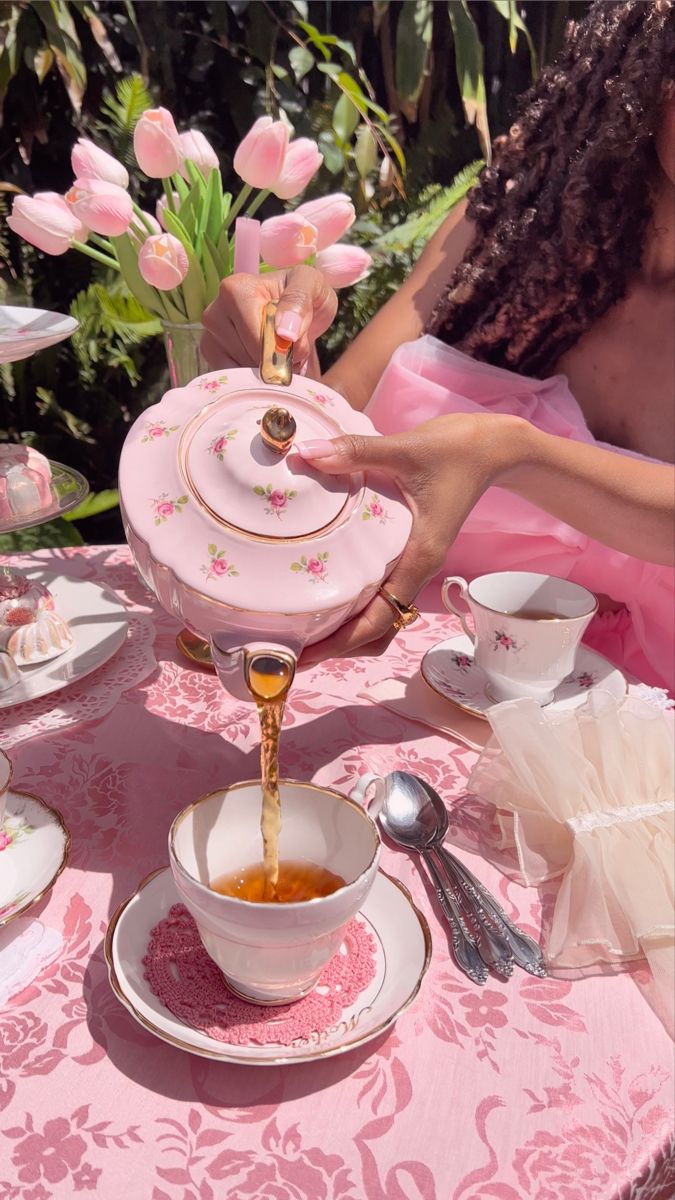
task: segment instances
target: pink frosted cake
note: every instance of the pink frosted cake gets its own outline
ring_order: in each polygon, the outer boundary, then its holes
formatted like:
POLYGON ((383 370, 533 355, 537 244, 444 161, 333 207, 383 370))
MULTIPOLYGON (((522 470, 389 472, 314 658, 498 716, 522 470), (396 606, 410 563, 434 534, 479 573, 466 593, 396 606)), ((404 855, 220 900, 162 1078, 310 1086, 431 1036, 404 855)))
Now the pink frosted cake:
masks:
POLYGON ((0 523, 8 523, 15 519, 19 520, 50 506, 53 501, 51 486, 51 469, 47 458, 33 448, 12 443, 0 443, 0 523))

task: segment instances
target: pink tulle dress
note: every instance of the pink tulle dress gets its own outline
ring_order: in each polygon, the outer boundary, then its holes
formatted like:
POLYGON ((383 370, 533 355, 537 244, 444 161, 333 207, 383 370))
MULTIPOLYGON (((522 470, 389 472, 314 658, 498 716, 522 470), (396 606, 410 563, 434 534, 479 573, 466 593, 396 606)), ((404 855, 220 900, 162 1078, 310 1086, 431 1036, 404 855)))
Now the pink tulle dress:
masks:
MULTIPOLYGON (((621 605, 618 611, 600 612, 587 631, 585 642, 644 683, 675 691, 675 569, 646 562, 602 545, 508 491, 493 487, 481 498, 465 522, 446 559, 446 572, 471 578, 493 571, 520 569, 553 574, 575 581, 621 605)), ((595 440, 563 374, 543 380, 522 376, 475 360, 432 337, 426 336, 397 348, 374 393, 366 411, 382 434, 406 430, 434 417, 453 412, 506 412, 522 416, 545 432, 603 446, 618 453, 631 453, 595 440)))

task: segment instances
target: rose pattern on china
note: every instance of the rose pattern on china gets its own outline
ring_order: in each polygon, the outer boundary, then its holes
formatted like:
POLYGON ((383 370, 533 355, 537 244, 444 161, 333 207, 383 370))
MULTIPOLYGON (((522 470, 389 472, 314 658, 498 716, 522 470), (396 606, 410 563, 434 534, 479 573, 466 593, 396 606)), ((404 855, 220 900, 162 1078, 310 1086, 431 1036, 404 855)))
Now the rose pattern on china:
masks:
POLYGON ((219 388, 227 383, 228 379, 227 374, 222 374, 214 379, 200 379, 197 384, 200 390, 211 392, 215 392, 219 390, 219 388))
POLYGON ((216 457, 218 461, 223 462, 229 444, 237 435, 237 429, 229 429, 226 433, 219 435, 212 440, 207 449, 208 453, 216 457))
POLYGON ((270 483, 264 486, 258 485, 253 488, 254 493, 265 500, 265 514, 274 516, 278 519, 282 518, 289 502, 293 500, 297 495, 296 491, 287 489, 274 489, 270 483))
POLYGON ((592 671, 587 670, 573 677, 573 682, 579 687, 583 689, 588 689, 593 687, 597 681, 597 673, 592 671))
POLYGON ((453 651, 451 654, 451 659, 456 668, 465 674, 473 665, 473 660, 469 654, 453 651))
POLYGON ((495 630, 493 633, 493 651, 500 648, 517 653, 522 649, 522 644, 517 641, 512 635, 508 634, 503 630, 495 630))
POLYGON ((169 499, 168 493, 162 493, 159 498, 155 499, 150 502, 154 512, 154 524, 158 526, 164 523, 173 515, 181 512, 184 507, 188 502, 188 496, 184 495, 174 499, 169 499))
POLYGON ((146 422, 144 426, 144 435, 141 439, 141 443, 156 441, 169 436, 178 430, 179 425, 167 426, 165 421, 161 420, 151 422, 146 422))
POLYGON ((23 840, 35 831, 22 816, 11 816, 0 822, 0 851, 6 850, 13 844, 23 840))
POLYGON ((207 551, 209 556, 209 561, 208 565, 202 565, 201 570, 206 577, 207 582, 225 576, 238 576, 239 572, 235 568, 226 558, 226 552, 218 549, 215 543, 208 545, 207 551))
POLYGON ((322 407, 333 407, 333 401, 322 392, 309 391, 308 394, 312 399, 316 403, 322 407))
POLYGON ((326 566, 329 556, 329 552, 321 552, 314 556, 309 556, 302 555, 299 560, 291 563, 290 570, 296 573, 306 573, 309 577, 312 583, 323 582, 327 580, 327 571, 326 566))
POLYGON ((365 521, 372 520, 382 525, 386 524, 391 518, 389 514, 383 505, 378 495, 373 494, 367 503, 361 517, 365 521))

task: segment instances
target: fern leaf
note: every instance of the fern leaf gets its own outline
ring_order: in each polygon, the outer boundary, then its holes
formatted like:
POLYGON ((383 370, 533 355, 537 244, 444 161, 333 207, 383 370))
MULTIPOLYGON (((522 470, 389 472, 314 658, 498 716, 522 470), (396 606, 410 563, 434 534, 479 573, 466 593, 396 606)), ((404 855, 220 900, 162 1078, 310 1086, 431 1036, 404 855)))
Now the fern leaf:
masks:
POLYGON ((424 244, 432 237, 450 211, 461 201, 476 181, 484 165, 483 160, 477 160, 463 168, 448 187, 433 185, 426 189, 420 197, 422 206, 412 213, 402 222, 377 238, 374 243, 375 250, 383 252, 408 253, 415 257, 424 244))
POLYGON ((133 165, 132 139, 135 126, 141 115, 146 109, 152 107, 153 102, 141 76, 136 73, 117 81, 114 95, 107 95, 101 103, 101 118, 96 125, 97 132, 107 138, 118 157, 133 165))

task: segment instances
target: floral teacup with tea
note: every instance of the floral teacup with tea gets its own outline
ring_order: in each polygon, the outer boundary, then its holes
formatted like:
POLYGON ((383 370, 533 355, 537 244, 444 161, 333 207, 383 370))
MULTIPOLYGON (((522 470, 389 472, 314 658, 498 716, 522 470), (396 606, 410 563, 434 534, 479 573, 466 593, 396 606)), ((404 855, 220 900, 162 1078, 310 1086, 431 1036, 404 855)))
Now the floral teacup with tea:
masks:
POLYGON ((328 960, 338 951, 347 925, 363 904, 376 878, 380 847, 379 835, 372 819, 357 802, 332 789, 285 780, 278 782, 283 819, 279 835, 279 902, 264 902, 263 866, 260 862, 260 781, 243 782, 207 795, 178 814, 168 835, 171 867, 180 896, 195 920, 204 947, 222 971, 231 990, 256 1004, 275 1005, 296 1001, 311 991, 328 960))

